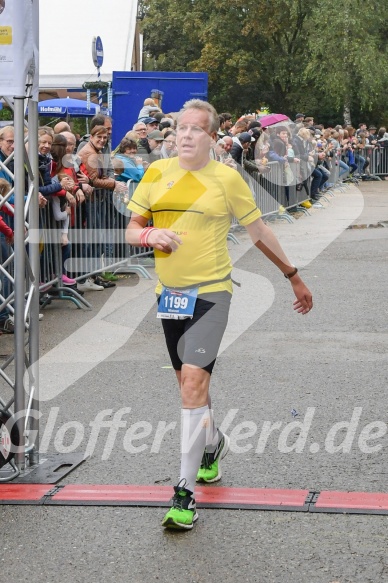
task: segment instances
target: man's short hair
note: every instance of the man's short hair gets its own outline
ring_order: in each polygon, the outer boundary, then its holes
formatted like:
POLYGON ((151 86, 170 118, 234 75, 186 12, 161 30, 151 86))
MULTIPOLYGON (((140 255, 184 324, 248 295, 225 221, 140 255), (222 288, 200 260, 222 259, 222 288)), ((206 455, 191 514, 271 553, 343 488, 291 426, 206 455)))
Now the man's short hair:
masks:
POLYGON ((209 122, 209 133, 216 133, 219 128, 219 121, 218 114, 214 107, 209 103, 205 101, 198 99, 191 99, 184 104, 178 115, 178 123, 179 125, 179 120, 182 114, 191 109, 195 109, 197 110, 206 112, 208 114, 209 122))
POLYGON ((69 137, 73 138, 74 142, 74 146, 76 143, 76 137, 74 133, 70 131, 71 132, 65 131, 66 132, 61 132, 61 133, 66 139, 69 144, 69 137))
POLYGON ((248 124, 246 120, 242 119, 244 120, 240 120, 236 121, 235 126, 235 128, 247 128, 248 124))
POLYGON ((248 126, 248 130, 250 130, 254 128, 261 128, 262 126, 262 124, 257 120, 254 120, 250 121, 248 126))
POLYGON ((94 129, 93 128, 93 127, 102 125, 103 126, 106 120, 107 119, 111 119, 110 117, 103 114, 96 114, 92 119, 90 123, 90 130, 94 129))
POLYGON ((54 134, 58 134, 64 131, 71 131, 71 129, 68 123, 64 121, 60 121, 53 127, 54 134))

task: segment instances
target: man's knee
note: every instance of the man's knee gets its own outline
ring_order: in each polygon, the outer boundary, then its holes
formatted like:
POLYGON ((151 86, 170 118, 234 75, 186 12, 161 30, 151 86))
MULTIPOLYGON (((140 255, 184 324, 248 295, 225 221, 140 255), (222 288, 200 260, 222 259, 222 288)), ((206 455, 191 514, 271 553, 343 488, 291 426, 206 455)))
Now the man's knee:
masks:
POLYGON ((191 365, 183 364, 181 372, 181 387, 182 403, 184 408, 195 408, 205 406, 208 401, 208 391, 210 379, 210 374, 205 370, 191 365))

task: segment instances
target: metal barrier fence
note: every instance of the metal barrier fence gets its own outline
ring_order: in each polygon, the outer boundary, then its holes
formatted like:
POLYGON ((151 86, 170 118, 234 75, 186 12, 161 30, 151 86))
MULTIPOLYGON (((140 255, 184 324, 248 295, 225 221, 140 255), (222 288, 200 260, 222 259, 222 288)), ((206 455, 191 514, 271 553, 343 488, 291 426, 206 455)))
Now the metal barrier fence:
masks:
MULTIPOLYGON (((148 248, 140 248, 129 246, 125 240, 125 232, 130 216, 127 206, 130 194, 99 189, 83 203, 71 208, 68 229, 62 223, 55 220, 52 206, 49 198, 47 206, 39 210, 40 239, 39 243, 40 259, 40 292, 56 298, 72 300, 78 307, 91 307, 75 290, 63 284, 62 279, 63 273, 81 282, 92 275, 107 271, 139 272, 143 277, 151 278, 145 265, 139 265, 139 260, 149 257, 153 252, 148 248), (68 230, 69 245, 62 245, 61 236, 68 230)), ((311 177, 305 178, 303 187, 300 165, 294 163, 289 166, 294 178, 285 185, 284 167, 277 162, 268 162, 269 171, 265 174, 249 173, 240 167, 238 171, 250 187, 256 202, 264 218, 299 205, 310 198, 311 177)), ((0 264, 0 313, 6 309, 13 315, 13 249, 7 244, 5 236, 1 233, 0 264)), ((339 177, 339 158, 334 156, 331 162, 329 182, 337 184, 339 177)), ((377 163, 381 161, 380 152, 375 152, 377 163)), ((232 224, 232 230, 239 224, 234 220, 232 224)), ((41 304, 45 305, 45 299, 41 297, 41 304)))
MULTIPOLYGON (((370 175, 379 176, 388 176, 388 141, 385 141, 381 144, 385 144, 387 145, 371 146, 367 147, 358 149, 357 153, 369 163, 369 165, 366 170, 370 175)), ((359 172, 362 173, 363 169, 362 170, 359 165, 359 172)))
MULTIPOLYGON (((293 174, 294 178, 287 186, 285 182, 284 167, 277 162, 269 162, 267 166, 268 172, 263 174, 258 172, 251 172, 249 173, 240 166, 238 166, 238 171, 247 184, 249 185, 257 206, 260 210, 263 217, 267 217, 274 216, 300 204, 310 198, 308 192, 297 189, 297 178, 299 170, 296 164, 290 164, 289 167, 293 174)), ((232 231, 240 227, 236 218, 232 218, 232 231)))
POLYGON ((66 270, 79 281, 91 275, 105 271, 138 272, 144 277, 149 279, 150 275, 143 265, 138 264, 141 259, 149 258, 153 253, 149 248, 132 247, 125 242, 125 231, 129 221, 130 213, 127 208, 129 193, 119 193, 108 190, 99 189, 94 191, 93 196, 80 205, 72 209, 69 232, 69 238, 71 242, 71 256, 65 263, 66 270))
POLYGON ((41 276, 40 281, 41 305, 46 305, 54 299, 64 299, 72 301, 79 307, 92 307, 80 295, 74 287, 62 282, 63 275, 73 278, 79 282, 104 271, 137 272, 145 278, 151 278, 145 266, 137 264, 139 260, 150 256, 153 252, 148 248, 131 247, 125 241, 125 231, 129 220, 130 214, 126 207, 128 203, 126 195, 102 189, 94 190, 93 196, 72 208, 68 221, 56 221, 52 201, 48 200, 47 205, 40 210, 41 244, 41 276), (63 239, 64 236, 70 242, 66 244, 63 239))
MULTIPOLYGON (((62 274, 82 282, 86 278, 105 271, 123 272, 139 272, 143 277, 150 278, 146 265, 139 265, 140 261, 152 255, 152 249, 129 246, 125 240, 125 231, 130 218, 130 211, 126 208, 131 194, 114 192, 110 190, 96 189, 92 196, 71 209, 68 230, 69 248, 61 244, 61 237, 65 230, 64 225, 54 219, 50 200, 45 208, 40 209, 40 223, 42 231, 41 268, 40 291, 45 292, 48 288, 48 301, 54 298, 69 299, 81 307, 91 307, 78 295, 74 289, 62 284, 62 274)), ((290 208, 309 198, 309 192, 297 190, 297 179, 287 186, 284 185, 283 168, 276 162, 270 162, 268 175, 252 175, 240 168, 240 174, 249 185, 263 217, 279 212, 279 207, 290 208)), ((290 167, 297 177, 298 166, 293 163, 290 167)), ((232 225, 236 226, 237 220, 232 225)))
MULTIPOLYGON (((260 209, 263 217, 269 218, 273 215, 283 215, 284 218, 291 220, 289 215, 283 212, 294 208, 306 212, 300 205, 310 199, 312 178, 311 173, 314 167, 303 163, 290 163, 288 167, 287 174, 284 165, 274 162, 269 162, 267 165, 269 172, 262 174, 258 172, 249 173, 240 166, 238 170, 240 174, 249 185, 253 194, 257 205, 260 209)), ((329 161, 330 168, 327 182, 333 184, 338 184, 340 169, 339 162, 340 158, 336 153, 329 161)), ((232 228, 236 228, 238 224, 237 220, 233 219, 232 228)))
MULTIPOLYGON (((41 276, 41 292, 51 285, 61 286, 62 294, 56 295, 61 299, 71 299, 78 305, 86 302, 75 296, 70 288, 62 285, 62 273, 79 281, 105 271, 122 272, 139 272, 143 277, 150 278, 146 265, 139 265, 139 261, 152 255, 152 249, 129 246, 125 240, 125 231, 130 218, 130 212, 127 208, 130 194, 114 192, 110 190, 99 189, 94 191, 93 196, 72 208, 69 220, 68 237, 71 245, 66 251, 60 243, 64 225, 54 220, 50 200, 46 207, 40 210, 42 235, 41 276)), ((264 218, 294 207, 304 209, 298 206, 310 198, 311 177, 301 176, 300 164, 294 163, 289 166, 294 178, 285 184, 284 167, 277 162, 269 162, 268 166, 269 170, 267 174, 249 173, 240 167, 238 171, 249 186, 264 218), (300 182, 304 178, 304 186, 300 182)), ((338 181, 339 170, 338 161, 334 157, 329 181, 334 183, 338 181)), ((239 223, 234 219, 231 226, 232 232, 239 223)), ((134 192, 133 184, 128 190, 134 192)))

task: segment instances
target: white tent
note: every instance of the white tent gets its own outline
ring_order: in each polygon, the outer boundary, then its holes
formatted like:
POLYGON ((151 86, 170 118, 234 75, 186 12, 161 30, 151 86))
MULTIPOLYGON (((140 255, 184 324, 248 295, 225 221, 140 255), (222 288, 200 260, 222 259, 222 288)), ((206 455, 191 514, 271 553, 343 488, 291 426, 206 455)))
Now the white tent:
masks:
POLYGON ((93 2, 78 0, 66 0, 66 2, 53 2, 53 0, 40 0, 40 87, 80 87, 84 81, 97 81, 97 74, 92 58, 92 37, 101 36, 104 50, 104 60, 101 70, 101 77, 104 81, 112 78, 112 71, 131 70, 132 53, 134 40, 138 0, 100 0, 93 2))

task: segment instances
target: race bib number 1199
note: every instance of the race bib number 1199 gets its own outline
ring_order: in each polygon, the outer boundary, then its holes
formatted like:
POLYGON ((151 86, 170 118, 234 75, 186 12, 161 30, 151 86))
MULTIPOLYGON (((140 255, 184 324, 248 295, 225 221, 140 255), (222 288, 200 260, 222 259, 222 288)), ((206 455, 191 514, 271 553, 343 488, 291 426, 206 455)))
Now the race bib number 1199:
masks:
POLYGON ((192 318, 198 293, 198 287, 184 290, 177 290, 164 287, 160 297, 157 318, 168 319, 179 319, 192 318))

